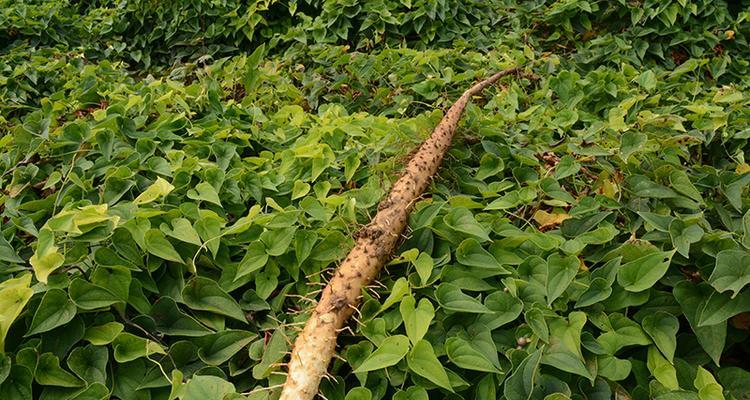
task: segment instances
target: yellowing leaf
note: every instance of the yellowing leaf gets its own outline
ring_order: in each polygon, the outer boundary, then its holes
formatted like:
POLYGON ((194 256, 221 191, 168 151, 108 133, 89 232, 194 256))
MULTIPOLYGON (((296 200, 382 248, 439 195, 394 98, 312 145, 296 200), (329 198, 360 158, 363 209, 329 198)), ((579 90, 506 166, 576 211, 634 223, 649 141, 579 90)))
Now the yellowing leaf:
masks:
POLYGON ((618 107, 609 110, 608 119, 608 127, 614 130, 619 131, 625 131, 629 129, 625 119, 627 113, 625 109, 618 107))
POLYGON ((174 186, 162 178, 161 177, 157 177, 156 181, 143 192, 134 199, 133 204, 138 205, 146 204, 155 201, 157 198, 165 196, 174 190, 174 186))
POLYGON ((737 166, 735 170, 737 174, 742 174, 750 172, 750 165, 746 163, 742 163, 737 166))
POLYGON ((724 389, 717 381, 710 372, 702 367, 698 366, 698 369, 694 383, 695 388, 699 390, 699 396, 700 400, 724 400, 725 398, 723 394, 724 389))
POLYGON ((108 221, 112 221, 116 224, 119 220, 119 216, 110 216, 107 212, 108 208, 107 204, 99 204, 64 210, 48 220, 45 225, 49 229, 54 232, 61 232, 76 235, 80 235, 91 230, 101 223, 108 221))
POLYGON ((605 196, 610 198, 615 199, 619 192, 619 188, 617 184, 613 181, 609 179, 603 179, 599 182, 601 182, 601 186, 597 190, 597 192, 605 196))
POLYGON ((48 276, 62 265, 64 261, 64 256, 58 252, 58 248, 54 243, 54 234, 49 228, 42 228, 39 233, 36 251, 31 257, 29 261, 33 268, 37 279, 42 283, 46 283, 48 276))
POLYGON ((29 288, 31 280, 31 274, 25 274, 23 276, 5 281, 0 284, 0 352, 4 351, 4 340, 12 324, 21 312, 33 294, 33 290, 29 288))
POLYGON ((549 213, 543 210, 539 210, 534 213, 533 218, 539 225, 539 230, 544 230, 558 225, 572 216, 566 213, 549 213))
POLYGON ((659 383, 660 383, 670 390, 679 390, 679 384, 677 378, 677 373, 675 367, 664 358, 655 346, 650 346, 648 350, 647 359, 647 366, 649 370, 659 383))

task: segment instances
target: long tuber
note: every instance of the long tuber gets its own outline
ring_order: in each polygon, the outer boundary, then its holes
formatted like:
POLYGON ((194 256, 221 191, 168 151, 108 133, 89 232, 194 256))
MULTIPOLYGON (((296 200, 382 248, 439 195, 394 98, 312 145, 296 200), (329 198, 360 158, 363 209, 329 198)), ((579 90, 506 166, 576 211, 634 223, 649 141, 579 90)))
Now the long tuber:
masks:
POLYGON ((470 99, 503 76, 518 72, 518 67, 499 72, 471 87, 452 105, 430 135, 419 147, 408 163, 403 174, 394 184, 387 198, 380 203, 377 213, 370 223, 360 231, 355 245, 322 292, 322 296, 302 331, 296 339, 288 366, 288 374, 279 400, 310 400, 316 395, 321 378, 325 375, 329 363, 334 354, 337 335, 358 304, 362 289, 373 280, 392 254, 406 225, 413 204, 422 194, 438 169, 445 154, 448 149, 462 113, 470 99))

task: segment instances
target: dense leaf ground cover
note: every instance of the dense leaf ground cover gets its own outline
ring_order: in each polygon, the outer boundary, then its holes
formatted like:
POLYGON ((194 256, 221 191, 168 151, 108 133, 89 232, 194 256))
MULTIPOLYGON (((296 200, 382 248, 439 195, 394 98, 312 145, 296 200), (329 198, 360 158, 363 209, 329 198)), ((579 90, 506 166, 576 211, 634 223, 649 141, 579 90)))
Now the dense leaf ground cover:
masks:
POLYGON ((453 147, 428 195, 415 205, 408 236, 380 281, 366 292, 356 319, 340 338, 340 353, 320 391, 328 399, 737 399, 750 399, 750 306, 749 83, 746 3, 702 0, 372 1, 145 1, 0 0, 0 359, 0 399, 271 399, 278 395, 286 352, 318 289, 351 246, 353 234, 370 218, 409 153, 440 119, 443 109, 475 80, 507 67, 522 66, 529 75, 505 79, 468 108, 453 147))

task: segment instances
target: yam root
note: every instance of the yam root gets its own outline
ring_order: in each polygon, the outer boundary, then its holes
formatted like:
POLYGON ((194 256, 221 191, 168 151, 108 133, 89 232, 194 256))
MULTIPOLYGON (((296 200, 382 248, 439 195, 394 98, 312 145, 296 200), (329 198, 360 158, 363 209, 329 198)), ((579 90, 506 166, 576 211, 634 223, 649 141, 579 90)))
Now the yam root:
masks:
POLYGON ((450 144, 463 111, 473 96, 478 94, 485 88, 504 76, 519 72, 518 67, 499 72, 471 87, 453 104, 435 128, 430 137, 423 142, 408 163, 403 174, 395 183, 386 199, 382 200, 374 219, 359 232, 355 246, 337 269, 322 293, 322 297, 313 311, 303 330, 296 339, 288 366, 288 374, 279 400, 310 400, 317 394, 320 381, 325 374, 335 350, 337 334, 358 305, 362 289, 372 281, 391 256, 407 223, 412 206, 428 186, 432 177, 437 171, 450 144))

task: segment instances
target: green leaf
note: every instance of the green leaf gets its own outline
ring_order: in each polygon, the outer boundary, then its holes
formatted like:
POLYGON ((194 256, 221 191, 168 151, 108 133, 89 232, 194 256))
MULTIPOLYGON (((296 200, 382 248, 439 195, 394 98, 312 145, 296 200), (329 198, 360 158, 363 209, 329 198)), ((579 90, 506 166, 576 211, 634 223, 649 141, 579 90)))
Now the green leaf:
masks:
POLYGON ((407 335, 412 344, 415 344, 422 339, 427 332, 430 324, 435 316, 435 312, 434 307, 428 299, 424 298, 420 299, 419 303, 417 306, 415 298, 411 296, 407 296, 401 300, 399 308, 403 320, 407 335))
POLYGON ((750 253, 746 251, 742 250, 727 249, 717 253, 715 267, 707 281, 718 291, 720 292, 733 291, 732 297, 737 296, 741 289, 750 282, 750 253))
POLYGON ((389 296, 385 300, 380 308, 378 313, 382 312, 386 310, 401 300, 405 296, 409 295, 410 291, 409 285, 405 277, 401 277, 395 281, 390 291, 389 296))
POLYGON ((576 256, 564 256, 554 253, 548 257, 547 262, 548 269, 546 282, 547 304, 549 305, 565 291, 571 283, 579 268, 580 262, 576 256))
POLYGON ((217 216, 205 216, 198 219, 195 224, 195 228, 205 245, 211 252, 216 259, 220 245, 221 230, 223 226, 223 222, 217 216))
POLYGON ((564 155, 557 164, 555 168, 555 179, 560 180, 573 175, 577 174, 580 170, 581 166, 579 162, 572 156, 568 155, 564 155))
POLYGON ((179 263, 185 263, 172 245, 165 237, 161 231, 157 229, 149 229, 144 235, 145 250, 154 255, 163 259, 179 263))
POLYGON ((180 310, 176 302, 172 298, 164 296, 159 298, 150 309, 149 315, 153 320, 158 331, 164 334, 170 335, 196 337, 200 337, 212 332, 210 330, 188 315, 180 310))
POLYGON ((476 384, 476 395, 475 399, 497 399, 497 388, 496 380, 493 375, 487 374, 476 384))
POLYGON ((128 362, 143 357, 147 357, 153 354, 166 354, 165 350, 156 342, 149 339, 144 338, 125 332, 121 332, 112 343, 114 350, 114 357, 117 362, 122 363, 128 362))
POLYGON ((259 204, 254 205, 248 210, 247 215, 238 219, 230 226, 225 229, 222 233, 223 236, 234 235, 240 234, 247 231, 252 225, 259 212, 260 214, 261 208, 259 204))
POLYGON ((627 116, 627 111, 621 107, 615 107, 608 110, 608 127, 616 131, 624 131, 628 129, 628 125, 625 121, 625 117, 627 116))
POLYGON ((750 291, 744 291, 734 298, 727 293, 712 292, 706 301, 705 304, 698 314, 698 327, 715 325, 726 321, 730 318, 741 313, 750 311, 750 291))
POLYGON ((84 347, 78 347, 73 350, 68 357, 67 364, 71 371, 83 380, 90 384, 97 383, 106 383, 107 375, 107 364, 109 355, 106 347, 88 345, 84 347))
POLYGON ((632 175, 627 180, 627 182, 636 196, 647 198, 659 198, 659 199, 680 197, 676 192, 668 187, 657 183, 645 176, 641 175, 632 175))
POLYGON ((482 241, 482 242, 490 240, 489 236, 483 227, 478 223, 469 209, 465 208, 453 208, 443 219, 445 224, 450 228, 454 230, 474 237, 482 241))
POLYGON ((0 385, 0 398, 4 399, 23 400, 33 400, 32 391, 32 382, 33 378, 31 373, 28 368, 18 365, 13 365, 7 378, 0 385))
POLYGON ((17 263, 19 264, 24 263, 24 260, 18 256, 17 252, 14 250, 10 243, 6 240, 4 236, 0 233, 0 261, 5 261, 11 263, 17 263))
POLYGON ((657 79, 655 73, 651 70, 646 70, 639 75, 637 79, 638 84, 646 90, 651 91, 656 87, 657 83, 657 79))
POLYGON ((469 370, 480 371, 494 373, 501 373, 479 350, 472 347, 471 343, 463 339, 456 337, 451 337, 446 340, 445 345, 445 350, 448 357, 455 365, 461 368, 469 370))
POLYGON ((621 349, 630 346, 643 346, 651 344, 651 340, 643 331, 640 325, 621 314, 614 313, 609 316, 609 325, 606 332, 602 333, 596 340, 609 354, 614 355, 621 349))
POLYGON ((196 200, 205 201, 219 206, 220 208, 222 205, 218 193, 214 187, 210 183, 206 182, 201 182, 195 186, 195 188, 187 191, 187 197, 191 199, 196 200))
POLYGON ((123 324, 116 322, 109 322, 104 324, 90 327, 85 330, 84 340, 89 341, 92 345, 103 346, 113 342, 118 335, 122 332, 124 328, 123 324))
POLYGON ((475 179, 484 180, 489 177, 495 176, 504 169, 504 162, 502 158, 494 156, 493 154, 485 153, 480 160, 480 165, 476 172, 475 179))
POLYGON ((275 263, 271 263, 266 268, 255 275, 255 288, 256 292, 261 299, 268 299, 268 298, 278 286, 278 279, 281 272, 275 263))
POLYGON ((423 387, 419 386, 413 386, 403 391, 399 391, 395 394, 392 400, 429 400, 429 396, 427 392, 423 387))
POLYGON ((274 370, 278 370, 278 365, 282 360, 289 349, 287 342, 286 334, 283 329, 276 329, 268 342, 260 362, 253 368, 252 373, 254 379, 264 379, 269 377, 274 370))
POLYGON ((123 302, 127 302, 129 298, 129 291, 132 280, 131 271, 123 267, 119 266, 103 267, 101 266, 96 268, 90 277, 91 284, 104 288, 115 296, 119 300, 123 302))
POLYGON ((600 277, 597 277, 592 279, 586 291, 580 295, 575 304, 575 308, 588 307, 605 300, 612 294, 611 284, 605 279, 600 277))
POLYGON ((579 117, 578 113, 574 110, 566 109, 558 111, 554 119, 551 123, 552 125, 562 129, 567 129, 574 125, 578 121, 579 117))
POLYGON ((257 335, 250 332, 241 330, 232 330, 230 329, 202 337, 199 342, 200 344, 198 355, 202 361, 209 365, 213 365, 217 366, 223 364, 235 354, 247 346, 257 335))
POLYGON ((673 363, 673 359, 677 344, 677 333, 679 329, 679 322, 677 318, 671 314, 663 311, 656 311, 655 313, 647 315, 642 322, 643 330, 649 335, 656 345, 659 350, 670 363, 673 363))
POLYGON ((39 357, 34 377, 35 381, 41 385, 49 386, 68 387, 79 387, 84 385, 84 383, 74 376, 60 367, 59 358, 51 353, 44 353, 39 357))
POLYGON ((369 388, 363 387, 357 387, 350 390, 346 395, 345 400, 372 400, 372 393, 369 388))
POLYGON ((669 228, 671 224, 675 219, 674 217, 667 215, 662 215, 649 212, 642 211, 637 213, 652 227, 657 230, 663 232, 669 232, 669 228))
POLYGON ((202 245, 201 239, 198 233, 188 219, 184 218, 176 218, 171 221, 172 229, 166 226, 166 224, 162 224, 160 228, 167 235, 184 242, 194 244, 198 246, 202 245))
POLYGON ((112 394, 106 385, 96 382, 77 392, 69 399, 74 400, 101 400, 106 398, 112 394))
POLYGON ((733 180, 729 184, 723 185, 722 189, 726 197, 729 202, 736 210, 741 211, 743 210, 742 193, 747 186, 750 182, 750 173, 745 173, 737 177, 733 180))
POLYGON ((720 358, 725 346, 727 330, 727 325, 726 321, 714 325, 701 327, 697 324, 699 315, 711 293, 714 292, 712 288, 706 284, 697 285, 688 281, 682 281, 677 284, 673 290, 674 297, 680 305, 684 315, 688 321, 697 339, 701 346, 718 366, 720 358))
POLYGON ((0 384, 2 384, 9 375, 11 371, 11 366, 12 362, 9 353, 0 353, 0 384))
POLYGON ((293 240, 296 227, 290 227, 281 229, 269 230, 262 233, 260 237, 261 241, 265 244, 268 255, 273 256, 280 256, 286 252, 293 240))
POLYGON ((694 185, 685 171, 677 169, 671 172, 669 177, 671 186, 675 191, 688 197, 693 200, 697 201, 698 203, 703 204, 703 199, 699 191, 694 185))
POLYGON ((133 204, 137 205, 141 205, 150 203, 161 197, 163 197, 170 193, 175 187, 161 177, 157 177, 153 184, 140 194, 133 200, 133 204))
POLYGON ((549 340, 549 344, 544 353, 541 362, 546 365, 550 365, 558 369, 588 378, 592 383, 595 377, 590 373, 586 367, 585 360, 581 351, 581 336, 583 327, 587 320, 586 315, 582 312, 574 311, 569 314, 567 322, 564 318, 551 318, 548 323, 550 332, 549 340))
POLYGON ((491 270, 495 271, 499 274, 510 274, 510 272, 501 266, 499 262, 488 251, 484 249, 478 241, 472 238, 463 240, 456 250, 456 258, 459 263, 466 266, 491 270))
POLYGON ((549 328, 545 319, 543 311, 538 308, 533 308, 524 313, 524 319, 533 332, 541 341, 545 342, 549 342, 549 328))
POLYGON ((440 387, 453 392, 450 380, 445 370, 435 354, 432 346, 429 342, 423 339, 416 343, 407 356, 407 363, 410 370, 416 374, 426 379, 440 387))
POLYGON ((532 394, 534 390, 535 384, 539 378, 539 369, 541 361, 543 349, 538 349, 526 357, 506 380, 503 386, 503 394, 507 400, 528 400, 532 398, 532 394))
POLYGON ((221 399, 226 395, 231 394, 236 392, 235 386, 231 383, 219 377, 210 375, 194 375, 185 385, 183 389, 181 399, 184 400, 194 400, 221 399))
POLYGON ((328 262, 343 258, 347 253, 349 251, 351 240, 343 235, 341 232, 335 231, 328 235, 314 247, 311 253, 311 259, 322 262, 328 262))
POLYGON ((354 370, 354 373, 359 373, 377 370, 392 366, 396 364, 405 357, 409 350, 409 340, 406 336, 400 335, 394 335, 386 338, 378 347, 358 368, 354 370))
POLYGON ((747 371, 738 367, 727 367, 719 370, 718 373, 719 380, 729 394, 733 396, 737 399, 741 399, 743 395, 750 393, 750 372, 747 371))
POLYGON ((70 283, 69 293, 70 297, 77 307, 86 310, 91 310, 108 307, 116 303, 123 302, 120 298, 107 289, 91 283, 81 278, 76 278, 70 283))
POLYGON ((485 305, 490 311, 490 313, 480 314, 477 319, 477 322, 487 327, 488 329, 493 330, 517 319, 523 309, 523 302, 509 293, 502 291, 490 293, 485 300, 485 305))
POLYGON ((676 219, 671 222, 669 228, 669 232, 673 245, 679 254, 687 258, 689 254, 690 245, 699 242, 702 238, 704 234, 704 230, 696 224, 685 224, 682 220, 676 219))
POLYGON ((633 154, 640 150, 647 140, 647 137, 644 133, 635 131, 627 131, 622 134, 621 139, 620 152, 624 160, 626 160, 633 154))
POLYGON ((261 242, 257 241, 252 243, 245 249, 245 253, 237 268, 237 272, 234 281, 236 281, 243 277, 248 275, 262 268, 268 261, 269 256, 266 252, 265 246, 261 242))
POLYGON ((622 265, 617 274, 617 282, 626 290, 632 292, 639 292, 650 288, 655 285, 657 281, 663 277, 669 267, 674 251, 669 251, 665 252, 654 252, 622 265))
POLYGON ((575 200, 566 190, 562 188, 558 182, 554 179, 550 177, 542 179, 539 185, 543 192, 553 199, 561 201, 565 203, 573 203, 575 200))
POLYGON ((34 315, 28 331, 24 336, 29 336, 51 330, 67 323, 75 317, 77 310, 75 304, 71 301, 63 290, 59 289, 51 289, 44 294, 41 302, 34 315))
POLYGON ((623 360, 613 356, 605 354, 597 356, 598 375, 613 381, 621 381, 627 378, 631 371, 632 365, 629 360, 623 360))
POLYGON ((432 274, 434 267, 434 261, 432 257, 428 254, 424 253, 420 253, 418 257, 413 261, 415 268, 420 279, 420 283, 423 285, 427 284, 432 274))
POLYGON ((491 311, 479 301, 463 293, 458 286, 448 283, 441 283, 435 291, 435 295, 439 304, 447 310, 455 312, 476 313, 491 313, 491 311))
POLYGON ((105 247, 101 247, 94 252, 94 261, 97 265, 107 267, 124 267, 135 271, 140 270, 134 264, 134 263, 120 256, 117 252, 110 248, 105 247))
POLYGON ((295 234, 294 242, 293 244, 295 253, 295 257, 299 266, 309 257, 316 242, 319 236, 314 232, 309 230, 297 230, 295 234))
POLYGON ((243 323, 247 323, 244 313, 235 300, 220 288, 216 281, 202 277, 195 277, 188 282, 182 290, 182 294, 184 302, 191 309, 210 312, 216 314, 227 316, 243 323))

